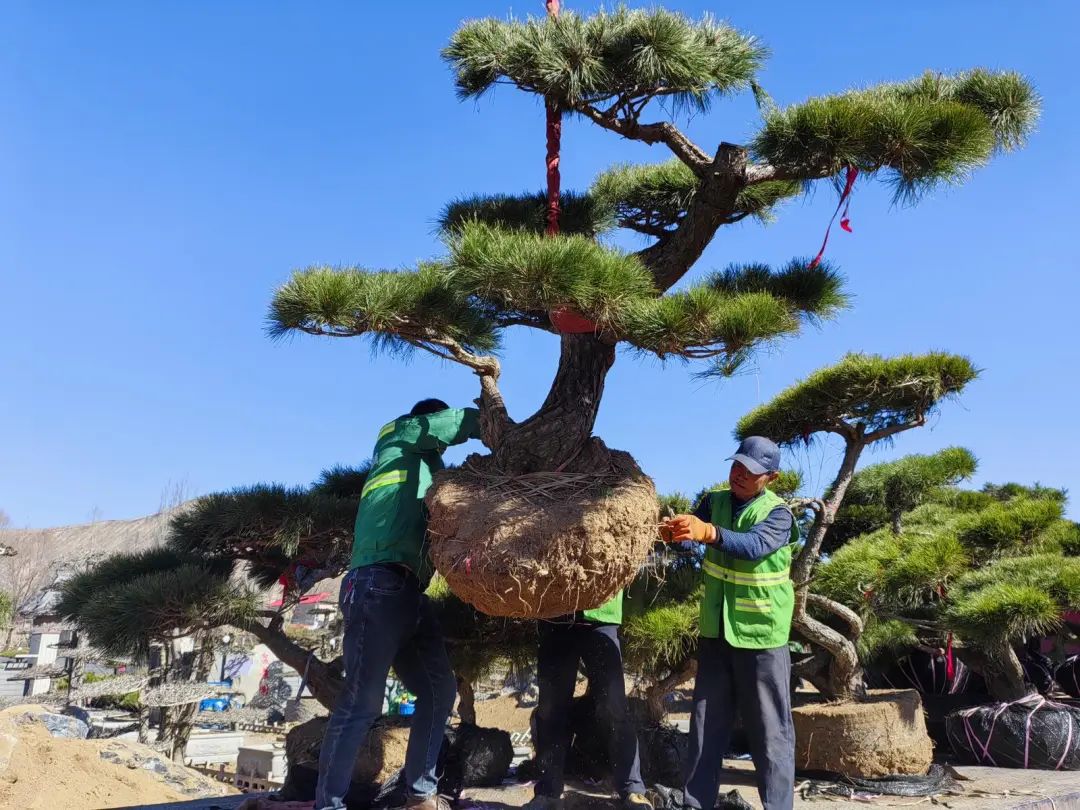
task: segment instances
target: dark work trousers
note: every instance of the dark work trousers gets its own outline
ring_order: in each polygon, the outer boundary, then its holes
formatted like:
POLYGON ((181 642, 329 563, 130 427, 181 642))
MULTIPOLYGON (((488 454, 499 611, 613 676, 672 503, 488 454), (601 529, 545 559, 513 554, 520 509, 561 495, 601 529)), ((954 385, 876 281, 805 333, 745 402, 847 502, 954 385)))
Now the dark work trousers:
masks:
POLYGON ((427 596, 422 593, 416 577, 396 565, 375 564, 352 569, 343 581, 339 602, 345 619, 344 649, 345 683, 327 724, 320 753, 319 773, 314 810, 339 810, 344 807, 358 752, 374 721, 381 715, 386 678, 391 667, 409 691, 417 696, 403 768, 406 785, 412 796, 425 797, 437 792, 437 760, 456 693, 456 684, 437 619, 427 596))
POLYGON ((646 791, 641 778, 636 730, 630 715, 626 696, 620 643, 617 625, 588 623, 558 623, 541 621, 539 625, 539 645, 537 665, 539 696, 536 718, 536 749, 540 776, 534 789, 537 796, 559 798, 564 790, 564 769, 570 741, 569 720, 579 663, 583 663, 600 716, 611 725, 611 756, 614 788, 624 797, 632 792, 642 794, 646 791))
POLYGON ((727 753, 737 710, 742 718, 756 772, 757 785, 765 810, 792 810, 794 797, 794 761, 795 739, 791 713, 791 668, 790 653, 787 647, 759 650, 733 648, 725 639, 700 638, 698 668, 693 696, 694 704, 690 729, 687 774, 684 790, 686 805, 711 810, 716 803, 724 757, 727 753))

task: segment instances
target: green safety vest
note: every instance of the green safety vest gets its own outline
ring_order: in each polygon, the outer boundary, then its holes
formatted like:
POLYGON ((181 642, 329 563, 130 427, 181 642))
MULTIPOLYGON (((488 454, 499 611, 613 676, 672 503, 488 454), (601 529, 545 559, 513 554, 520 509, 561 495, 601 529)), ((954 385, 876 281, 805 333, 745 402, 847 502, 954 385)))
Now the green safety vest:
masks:
POLYGON ((363 488, 355 524, 351 567, 390 562, 407 565, 418 577, 425 587, 433 572, 426 548, 427 517, 424 498, 432 482, 433 473, 445 468, 441 456, 448 446, 460 444, 472 438, 479 438, 479 412, 473 408, 445 410, 425 415, 399 417, 380 429, 373 453, 373 462, 363 488))
MULTIPOLYGON (((735 648, 766 649, 785 646, 789 639, 794 601, 790 570, 793 545, 799 538, 799 530, 793 520, 791 542, 759 560, 743 560, 724 553, 721 544, 710 544, 707 548, 703 565, 704 585, 700 617, 700 636, 719 639, 722 626, 725 640, 735 648)), ((767 489, 745 507, 736 521, 732 520, 732 498, 729 489, 710 492, 713 523, 719 527, 745 533, 764 520, 778 506, 785 506, 785 501, 767 489)))
POLYGON ((624 590, 621 589, 616 595, 597 608, 590 610, 583 611, 583 617, 589 621, 621 625, 623 617, 624 590))

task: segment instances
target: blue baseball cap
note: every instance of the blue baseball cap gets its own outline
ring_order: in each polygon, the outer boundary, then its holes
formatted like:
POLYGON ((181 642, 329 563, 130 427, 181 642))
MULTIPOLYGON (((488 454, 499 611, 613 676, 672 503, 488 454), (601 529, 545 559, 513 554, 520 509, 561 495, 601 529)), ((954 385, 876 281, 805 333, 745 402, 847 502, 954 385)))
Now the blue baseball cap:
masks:
POLYGON ((751 436, 744 439, 740 444, 735 454, 727 459, 739 462, 753 474, 758 475, 779 471, 780 459, 780 450, 777 444, 767 438, 758 436, 751 436))

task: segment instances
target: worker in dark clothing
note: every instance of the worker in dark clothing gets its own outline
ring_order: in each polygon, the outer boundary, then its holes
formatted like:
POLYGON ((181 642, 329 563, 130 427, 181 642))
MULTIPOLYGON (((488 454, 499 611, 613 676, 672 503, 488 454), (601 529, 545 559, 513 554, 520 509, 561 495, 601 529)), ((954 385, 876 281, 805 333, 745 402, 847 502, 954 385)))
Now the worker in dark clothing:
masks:
POLYGON ((346 623, 343 644, 345 684, 327 724, 321 748, 315 802, 265 802, 254 806, 270 810, 342 810, 358 754, 375 719, 381 715, 385 684, 391 666, 409 691, 417 696, 403 770, 407 796, 405 807, 414 810, 448 810, 450 804, 437 794, 437 760, 456 693, 456 684, 440 628, 425 591, 433 572, 426 546, 427 515, 423 500, 435 472, 444 468, 441 455, 449 447, 480 436, 477 409, 452 409, 445 403, 435 399, 418 402, 411 411, 380 428, 374 450, 374 460, 363 487, 356 521, 351 567, 341 586, 340 605, 346 623))
POLYGON ((618 629, 622 621, 624 595, 621 591, 601 607, 563 618, 539 622, 539 643, 537 667, 539 695, 534 740, 540 774, 534 789, 534 798, 525 806, 529 810, 559 810, 564 788, 564 770, 570 742, 569 722, 579 664, 583 664, 601 721, 610 726, 610 757, 613 768, 613 782, 626 810, 652 810, 641 776, 636 730, 629 712, 618 629))
POLYGON ((717 800, 723 758, 729 745, 736 711, 740 711, 756 771, 758 788, 765 810, 791 810, 794 799, 794 737, 790 701, 791 660, 788 645, 795 597, 789 571, 793 547, 800 533, 786 502, 766 488, 778 476, 780 452, 776 444, 764 437, 748 437, 742 442, 732 460, 728 489, 713 490, 703 499, 693 515, 678 515, 663 522, 660 534, 669 542, 696 541, 706 544, 698 662, 683 801, 697 810, 712 810, 717 800))

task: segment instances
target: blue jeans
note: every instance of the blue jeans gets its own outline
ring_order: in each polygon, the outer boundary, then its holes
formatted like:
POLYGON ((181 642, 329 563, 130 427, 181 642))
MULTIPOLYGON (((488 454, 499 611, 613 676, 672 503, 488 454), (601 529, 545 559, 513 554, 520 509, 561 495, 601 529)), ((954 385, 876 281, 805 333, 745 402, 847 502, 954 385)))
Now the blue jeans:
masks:
POLYGON ((315 799, 315 810, 339 810, 344 807, 357 755, 374 721, 381 715, 386 678, 392 665, 397 676, 417 698, 404 765, 404 780, 413 796, 427 797, 437 791, 436 767, 446 724, 456 696, 456 685, 440 629, 428 598, 421 592, 417 578, 400 567, 378 564, 354 568, 343 580, 339 602, 345 619, 344 652, 345 685, 327 724, 320 755, 318 784, 315 799))

